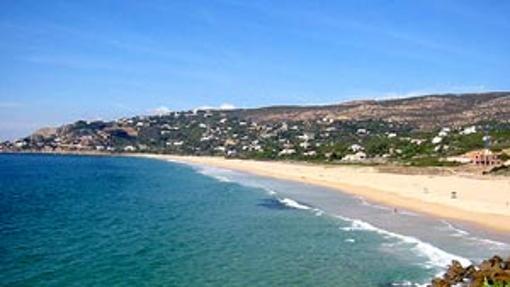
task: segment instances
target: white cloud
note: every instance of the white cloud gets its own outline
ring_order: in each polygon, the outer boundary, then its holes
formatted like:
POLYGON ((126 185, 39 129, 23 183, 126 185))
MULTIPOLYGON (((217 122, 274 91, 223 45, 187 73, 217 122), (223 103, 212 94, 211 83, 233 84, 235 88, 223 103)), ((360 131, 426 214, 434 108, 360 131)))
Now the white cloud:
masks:
POLYGON ((157 115, 163 115, 167 114, 171 112, 171 109, 165 106, 162 106, 158 107, 152 110, 151 113, 157 115))
POLYGON ((200 106, 195 109, 196 110, 229 110, 236 109, 236 108, 233 104, 227 103, 222 103, 221 105, 216 107, 212 106, 200 106))
POLYGON ((228 103, 224 103, 220 105, 219 109, 222 110, 231 110, 237 108, 233 105, 228 103))

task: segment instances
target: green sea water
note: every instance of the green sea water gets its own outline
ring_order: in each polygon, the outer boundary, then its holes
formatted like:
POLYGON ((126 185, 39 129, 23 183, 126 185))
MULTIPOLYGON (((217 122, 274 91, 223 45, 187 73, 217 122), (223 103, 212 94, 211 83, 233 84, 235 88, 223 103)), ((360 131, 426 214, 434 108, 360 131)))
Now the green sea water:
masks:
POLYGON ((398 240, 377 232, 352 232, 353 223, 334 216, 326 216, 314 209, 282 201, 274 191, 208 176, 188 166, 155 160, 119 157, 58 156, 46 155, 0 155, 0 286, 392 286, 411 282, 424 283, 438 271, 427 266, 427 258, 411 255, 393 254, 387 244, 398 240))

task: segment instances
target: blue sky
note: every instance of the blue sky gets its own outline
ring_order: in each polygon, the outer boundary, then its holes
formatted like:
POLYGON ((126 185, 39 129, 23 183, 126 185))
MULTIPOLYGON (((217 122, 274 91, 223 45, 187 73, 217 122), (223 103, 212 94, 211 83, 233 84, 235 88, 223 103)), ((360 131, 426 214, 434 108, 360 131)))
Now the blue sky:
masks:
POLYGON ((39 127, 57 125, 79 119, 110 119, 126 115, 147 114, 160 107, 176 110, 207 106, 221 106, 252 107, 279 104, 313 104, 332 103, 361 98, 382 98, 440 92, 510 90, 510 1, 431 0, 427 1, 358 0, 348 1, 241 1, 237 0, 203 1, 148 1, 128 0, 44 1, 0 0, 0 140, 23 136, 39 127))

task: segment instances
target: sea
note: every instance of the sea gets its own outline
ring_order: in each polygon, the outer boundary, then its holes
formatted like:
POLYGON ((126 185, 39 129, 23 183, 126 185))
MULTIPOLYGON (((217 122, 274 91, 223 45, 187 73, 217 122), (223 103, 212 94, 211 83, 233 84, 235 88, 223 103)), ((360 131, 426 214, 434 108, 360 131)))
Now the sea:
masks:
POLYGON ((442 272, 453 259, 469 265, 495 254, 510 256, 510 234, 497 233, 463 223, 376 204, 365 199, 316 186, 261 177, 222 169, 144 158, 127 157, 20 154, 0 154, 0 286, 403 286, 422 286, 442 272))

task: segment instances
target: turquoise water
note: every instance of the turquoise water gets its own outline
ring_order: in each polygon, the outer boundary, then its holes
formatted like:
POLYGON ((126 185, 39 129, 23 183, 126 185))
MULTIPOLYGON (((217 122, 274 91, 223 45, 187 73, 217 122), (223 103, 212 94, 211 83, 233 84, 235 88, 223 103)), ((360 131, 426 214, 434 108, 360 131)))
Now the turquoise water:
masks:
POLYGON ((394 252, 398 247, 398 237, 378 232, 366 232, 360 222, 325 214, 322 210, 283 198, 278 192, 279 184, 283 195, 291 189, 289 183, 270 181, 242 175, 238 180, 246 179, 245 185, 219 176, 210 176, 196 168, 155 160, 118 157, 92 157, 33 155, 0 155, 0 286, 387 286, 408 282, 425 282, 439 270, 430 266, 430 258, 413 252, 394 252), (267 190, 269 182, 275 190, 267 190))

